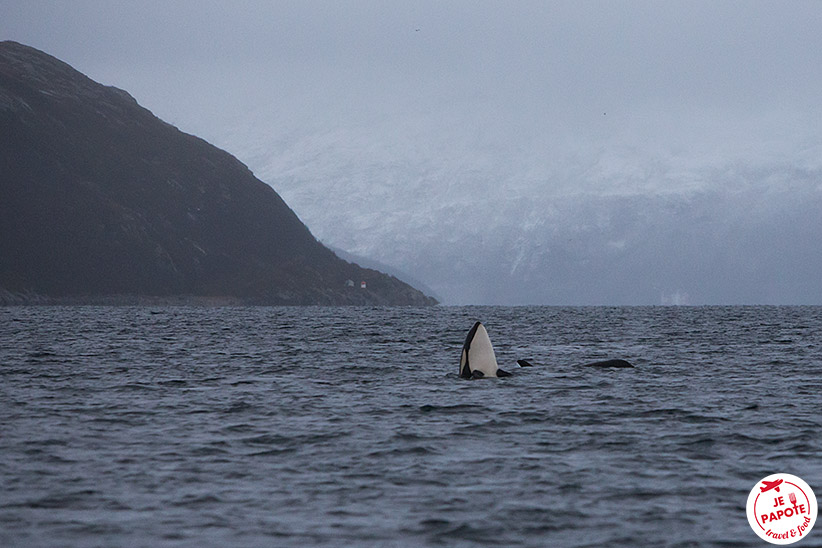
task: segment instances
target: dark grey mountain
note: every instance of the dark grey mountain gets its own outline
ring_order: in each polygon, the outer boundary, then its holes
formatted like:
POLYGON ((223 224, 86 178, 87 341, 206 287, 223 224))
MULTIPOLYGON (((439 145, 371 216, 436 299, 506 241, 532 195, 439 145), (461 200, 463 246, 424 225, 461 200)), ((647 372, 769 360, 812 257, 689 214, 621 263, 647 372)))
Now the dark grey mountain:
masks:
POLYGON ((437 302, 394 277, 344 261, 318 242, 277 193, 233 156, 158 119, 124 91, 96 83, 63 62, 33 48, 9 41, 0 43, 0 295, 34 295, 60 301, 96 301, 107 298, 200 298, 259 304, 363 304, 425 305, 437 302))

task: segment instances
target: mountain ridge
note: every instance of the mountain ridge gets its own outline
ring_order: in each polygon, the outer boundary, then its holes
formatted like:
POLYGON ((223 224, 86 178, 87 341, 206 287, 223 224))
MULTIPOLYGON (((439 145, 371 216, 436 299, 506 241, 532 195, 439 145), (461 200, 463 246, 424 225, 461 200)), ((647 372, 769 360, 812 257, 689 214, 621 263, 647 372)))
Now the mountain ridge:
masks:
POLYGON ((288 304, 431 305, 436 301, 393 277, 346 262, 322 245, 274 190, 260 180, 236 157, 155 117, 125 91, 95 82, 60 60, 21 43, 0 41, 0 287, 9 295, 31 295, 59 300, 95 300, 108 296, 172 299, 181 296, 258 304, 288 304))

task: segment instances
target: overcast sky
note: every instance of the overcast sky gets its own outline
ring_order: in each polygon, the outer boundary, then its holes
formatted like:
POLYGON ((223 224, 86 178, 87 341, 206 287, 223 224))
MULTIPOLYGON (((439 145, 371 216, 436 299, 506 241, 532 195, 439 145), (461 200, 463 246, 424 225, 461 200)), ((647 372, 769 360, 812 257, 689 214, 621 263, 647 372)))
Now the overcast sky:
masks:
MULTIPOLYGON (((23 42, 58 57, 98 81, 125 89, 161 118, 230 150, 276 188, 319 237, 358 230, 356 223, 338 227, 311 206, 324 195, 306 193, 314 176, 331 177, 360 160, 373 163, 365 180, 418 177, 447 165, 452 180, 465 163, 513 186, 540 180, 540 195, 567 194, 569 185, 594 194, 649 193, 728 184, 728 179, 705 177, 705 172, 727 172, 730 165, 770 173, 779 165, 812 172, 822 169, 822 2, 690 1, 510 2, 456 1, 416 2, 141 1, 79 0, 70 1, 0 0, 0 38, 23 42), (344 137, 309 140, 305 135, 344 130, 344 137), (283 171, 300 183, 299 189, 277 179, 283 171), (285 142, 299 138, 309 144, 296 151, 285 142), (323 153, 323 161, 308 168, 304 159, 323 153)), ((390 258, 377 244, 360 243, 359 250, 390 258)))
POLYGON ((506 106, 507 114, 538 115, 565 113, 568 123, 590 122, 585 115, 630 116, 640 109, 721 111, 740 116, 754 112, 808 111, 817 114, 822 78, 822 7, 819 2, 628 1, 610 2, 484 2, 480 1, 414 2, 141 1, 81 0, 66 2, 29 0, 0 2, 0 35, 50 52, 98 80, 127 89, 158 114, 205 127, 221 115, 248 111, 250 105, 289 108, 312 105, 317 109, 344 106, 371 109, 407 108, 408 102, 441 102, 479 99, 506 106))

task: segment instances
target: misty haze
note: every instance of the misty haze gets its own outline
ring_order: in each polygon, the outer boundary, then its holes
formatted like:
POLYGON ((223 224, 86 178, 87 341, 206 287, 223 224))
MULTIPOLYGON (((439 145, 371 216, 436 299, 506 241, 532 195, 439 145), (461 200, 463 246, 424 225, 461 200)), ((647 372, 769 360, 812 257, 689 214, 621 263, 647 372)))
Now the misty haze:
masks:
POLYGON ((0 32, 63 59, 98 81, 125 89, 158 116, 234 154, 276 190, 322 243, 397 270, 427 286, 446 304, 812 304, 820 302, 822 154, 819 59, 822 12, 815 2, 771 3, 523 2, 514 9, 464 2, 399 5, 376 3, 250 3, 238 8, 218 3, 145 3, 130 7, 87 1, 41 10, 36 3, 5 6, 0 32))

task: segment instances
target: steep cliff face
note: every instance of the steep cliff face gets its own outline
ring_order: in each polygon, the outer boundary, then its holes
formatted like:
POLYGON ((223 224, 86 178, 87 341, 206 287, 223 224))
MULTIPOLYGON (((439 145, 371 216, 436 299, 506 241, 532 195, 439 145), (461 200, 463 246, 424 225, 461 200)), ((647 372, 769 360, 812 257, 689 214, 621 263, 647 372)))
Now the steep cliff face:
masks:
POLYGON ((433 304, 434 300, 392 277, 341 260, 318 241, 272 188, 257 179, 246 166, 229 154, 156 118, 124 91, 98 84, 51 56, 11 41, 0 43, 0 288, 8 292, 26 292, 60 298, 79 298, 109 295, 226 297, 242 302, 281 304, 433 304))

